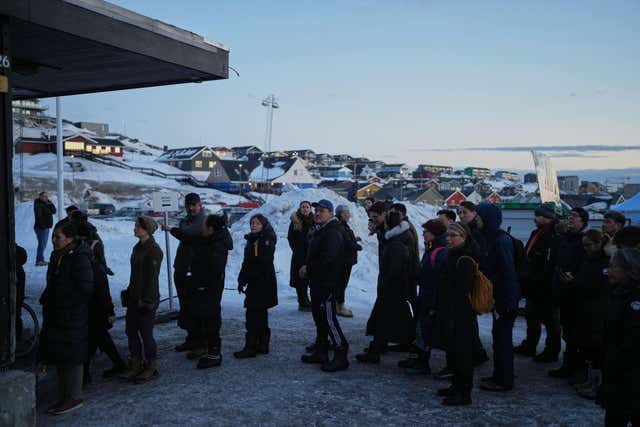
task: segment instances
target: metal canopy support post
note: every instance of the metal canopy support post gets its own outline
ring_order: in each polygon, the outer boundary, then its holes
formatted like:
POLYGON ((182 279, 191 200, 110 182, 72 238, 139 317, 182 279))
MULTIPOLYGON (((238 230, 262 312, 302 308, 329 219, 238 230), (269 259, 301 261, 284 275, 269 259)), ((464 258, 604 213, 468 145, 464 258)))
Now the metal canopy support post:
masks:
POLYGON ((13 153, 13 143, 11 97, 11 82, 6 78, 9 74, 11 63, 11 59, 9 47, 9 22, 5 17, 0 17, 0 160, 0 368, 13 363, 15 354, 15 316, 16 284, 14 214, 14 197, 12 157, 13 153))
POLYGON ((62 122, 61 99, 60 97, 56 97, 56 138, 57 160, 57 195, 58 203, 57 207, 58 219, 59 221, 63 219, 64 205, 64 187, 63 164, 63 141, 62 143, 63 135, 62 122))
MULTIPOLYGON (((173 311, 173 287, 172 280, 171 261, 170 240, 170 236, 169 232, 165 232, 166 252, 166 256, 165 256, 167 268, 168 289, 169 299, 169 312, 173 311)), ((168 212, 164 211, 164 222, 165 226, 168 226, 168 212)))

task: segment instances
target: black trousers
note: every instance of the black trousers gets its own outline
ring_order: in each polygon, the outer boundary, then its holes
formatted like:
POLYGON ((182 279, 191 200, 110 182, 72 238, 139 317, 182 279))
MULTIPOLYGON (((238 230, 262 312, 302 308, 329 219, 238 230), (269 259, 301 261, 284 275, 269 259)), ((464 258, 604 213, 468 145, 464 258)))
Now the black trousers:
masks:
POLYGON ((492 330, 493 342, 494 364, 493 379, 497 384, 508 387, 512 387, 514 380, 514 360, 512 336, 513 328, 516 316, 516 312, 499 316, 494 311, 493 316, 493 326, 492 330))
POLYGON ((532 299, 527 299, 525 307, 525 315, 527 326, 526 342, 529 347, 536 349, 541 336, 542 326, 546 328, 545 351, 552 354, 558 354, 561 347, 561 330, 558 310, 551 302, 532 299))
POLYGON ((565 342, 565 350, 563 360, 563 365, 565 365, 569 368, 569 372, 572 373, 580 369, 579 357, 576 339, 576 306, 572 303, 565 303, 560 305, 560 322, 562 329, 562 338, 565 342))
POLYGON ((479 334, 479 326, 478 321, 476 316, 474 320, 473 329, 473 347, 472 352, 474 361, 482 360, 486 360, 487 354, 480 339, 479 334))
POLYGON ((311 291, 312 313, 316 329, 316 341, 322 343, 328 342, 329 339, 335 348, 343 347, 347 347, 348 343, 344 335, 339 323, 336 312, 336 301, 334 291, 325 287, 311 285, 311 291))
POLYGON ((246 308, 246 329, 248 334, 254 336, 259 336, 268 331, 268 308, 246 308))
POLYGON ((187 302, 186 293, 190 279, 186 272, 178 271, 174 271, 174 281, 180 306, 178 320, 178 326, 187 331, 187 336, 186 340, 192 342, 202 342, 204 339, 203 333, 198 321, 194 317, 190 315, 187 302))
POLYGON ((352 269, 352 265, 348 265, 344 269, 341 282, 337 289, 335 291, 335 298, 336 302, 341 304, 345 302, 345 292, 349 282, 352 269))
POLYGON ((87 360, 85 364, 85 372, 88 372, 91 362, 97 350, 99 349, 109 357, 113 364, 121 366, 125 364, 116 347, 112 339, 108 330, 104 328, 95 327, 89 329, 88 344, 88 353, 87 360))
POLYGON ((447 367, 453 372, 452 385, 455 391, 466 395, 470 395, 473 384, 473 370, 474 360, 473 349, 474 345, 473 334, 474 326, 470 323, 467 328, 461 328, 452 341, 447 347, 446 354, 447 367))

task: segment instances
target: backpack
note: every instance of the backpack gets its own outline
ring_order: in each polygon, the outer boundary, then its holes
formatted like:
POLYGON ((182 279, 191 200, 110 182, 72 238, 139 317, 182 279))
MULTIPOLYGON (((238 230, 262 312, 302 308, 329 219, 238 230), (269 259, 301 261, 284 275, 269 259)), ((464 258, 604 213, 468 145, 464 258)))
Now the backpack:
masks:
POLYGON ((507 232, 506 233, 512 241, 513 246, 514 264, 518 283, 521 289, 522 290, 526 289, 532 275, 531 267, 528 259, 524 243, 507 232))
POLYGON ((462 258, 468 258, 473 262, 474 268, 474 275, 472 289, 469 295, 469 299, 473 309, 478 314, 485 314, 490 312, 494 309, 493 286, 490 280, 486 277, 482 271, 480 271, 478 263, 472 258, 467 256, 463 256, 458 260, 458 264, 462 258))

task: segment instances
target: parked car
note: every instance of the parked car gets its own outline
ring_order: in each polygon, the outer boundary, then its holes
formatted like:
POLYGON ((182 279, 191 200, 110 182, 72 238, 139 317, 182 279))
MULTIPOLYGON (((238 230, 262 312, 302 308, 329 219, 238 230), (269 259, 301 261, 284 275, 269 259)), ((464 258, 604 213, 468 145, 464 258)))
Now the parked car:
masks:
POLYGON ((90 204, 87 210, 87 215, 92 216, 109 216, 116 212, 116 208, 113 204, 99 203, 93 203, 95 204, 90 204))

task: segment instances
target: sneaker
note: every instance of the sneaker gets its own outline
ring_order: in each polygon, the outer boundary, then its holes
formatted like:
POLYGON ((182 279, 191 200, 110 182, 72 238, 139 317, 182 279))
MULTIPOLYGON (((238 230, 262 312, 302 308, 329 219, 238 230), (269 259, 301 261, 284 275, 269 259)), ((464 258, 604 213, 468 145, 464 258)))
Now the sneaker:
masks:
POLYGON ((206 354, 206 352, 205 348, 195 348, 188 352, 186 356, 189 360, 193 360, 198 359, 205 354, 206 354))
POLYGON ((431 371, 429 361, 425 359, 418 359, 418 362, 414 365, 405 369, 405 373, 408 375, 430 375, 431 371))
POLYGON ((48 264, 48 262, 44 261, 37 261, 35 264, 35 266, 47 266, 48 264))
POLYGON ((198 369, 203 369, 220 366, 222 361, 222 357, 219 353, 217 354, 207 353, 199 359, 197 366, 198 369))
POLYGON ((60 405, 61 407, 62 402, 55 402, 47 407, 46 413, 53 413, 60 405))
POLYGON ((344 303, 340 303, 337 305, 336 314, 339 316, 348 318, 352 318, 353 317, 353 313, 349 308, 348 309, 344 303))
POLYGON ((471 399, 469 395, 460 393, 455 393, 443 399, 442 404, 446 406, 467 406, 471 404, 471 399))
POLYGON ((447 367, 446 367, 439 371, 438 373, 434 374, 434 379, 439 380, 447 380, 452 378, 453 376, 453 371, 447 367))
POLYGON ((492 380, 488 381, 485 381, 481 382, 480 387, 482 390, 496 392, 504 392, 509 391, 513 389, 513 386, 508 386, 499 384, 496 382, 492 380))
POLYGON ((80 399, 65 402, 53 408, 50 412, 50 414, 55 415, 60 415, 71 412, 82 407, 84 402, 80 399))

